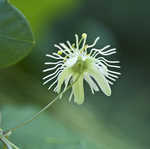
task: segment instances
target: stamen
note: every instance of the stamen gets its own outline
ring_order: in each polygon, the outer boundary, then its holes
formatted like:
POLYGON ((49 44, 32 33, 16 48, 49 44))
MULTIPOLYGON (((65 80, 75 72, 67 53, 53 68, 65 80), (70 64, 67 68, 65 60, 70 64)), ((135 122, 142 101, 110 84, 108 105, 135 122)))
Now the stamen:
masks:
POLYGON ((75 43, 73 43, 72 46, 72 48, 76 49, 75 48, 75 43))
POLYGON ((87 34, 85 33, 83 33, 82 36, 83 39, 86 39, 87 38, 87 34))
POLYGON ((63 54, 68 55, 60 46, 55 44, 54 46, 59 49, 61 49, 59 50, 63 52, 61 53, 65 53, 63 54))
POLYGON ((69 56, 65 56, 64 58, 64 62, 66 62, 67 58, 69 58, 69 56))
POLYGON ((62 55, 62 51, 58 51, 58 53, 57 51, 58 55, 62 55))
POLYGON ((86 52, 87 48, 87 45, 85 45, 83 49, 80 50, 80 53, 86 52))
POLYGON ((83 42, 81 50, 83 50, 84 49, 87 37, 87 34, 85 33, 82 34, 83 42))
POLYGON ((85 45, 84 47, 84 51, 86 51, 88 47, 88 45, 85 45))

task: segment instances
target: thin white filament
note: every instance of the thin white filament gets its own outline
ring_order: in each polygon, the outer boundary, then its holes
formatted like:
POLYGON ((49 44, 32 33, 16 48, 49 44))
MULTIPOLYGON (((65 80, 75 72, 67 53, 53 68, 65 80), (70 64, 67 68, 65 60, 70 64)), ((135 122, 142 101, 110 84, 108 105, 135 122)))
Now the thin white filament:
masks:
POLYGON ((61 52, 68 56, 68 53, 65 52, 65 50, 63 50, 60 46, 55 44, 54 46, 59 49, 60 49, 61 52))
POLYGON ((75 52, 75 51, 70 42, 68 40, 67 43, 70 49, 74 52, 75 52))
POLYGON ((55 69, 59 66, 62 66, 62 63, 58 64, 54 67, 48 68, 42 71, 45 72, 50 71, 55 69))
POLYGON ((72 53, 68 47, 63 43, 60 43, 60 44, 65 50, 64 51, 68 52, 70 55, 72 53))
POLYGON ((94 42, 94 43, 90 45, 89 44, 87 48, 91 48, 94 47, 100 38, 101 37, 97 37, 94 42))
POLYGON ((76 42, 76 48, 79 49, 79 39, 77 34, 75 34, 76 42))
POLYGON ((60 60, 61 58, 56 57, 49 54, 46 54, 46 56, 54 59, 60 60))
POLYGON ((121 73, 109 70, 107 70, 108 72, 114 74, 121 75, 121 73))
POLYGON ((58 73, 51 78, 44 82, 43 85, 47 84, 47 83, 57 77, 61 71, 58 72, 58 73))
POLYGON ((48 90, 49 90, 57 83, 57 79, 49 86, 48 90))
POLYGON ((46 62, 43 64, 48 65, 54 65, 62 63, 63 65, 63 62, 61 61, 57 61, 59 62, 46 62))
POLYGON ((63 69, 59 68, 55 71, 55 72, 44 77, 43 80, 45 80, 45 79, 54 75, 60 70, 61 71, 63 69))
POLYGON ((109 63, 120 63, 120 61, 110 61, 104 58, 105 57, 100 57, 98 58, 97 59, 97 60, 101 60, 101 59, 109 63))
MULTIPOLYGON (((106 62, 107 61, 101 60, 99 61, 102 62, 105 64, 105 65, 111 67, 116 68, 120 68, 120 66, 115 65, 111 65, 106 62)), ((101 64, 101 63, 100 63, 100 64, 101 64)))
POLYGON ((108 73, 108 75, 117 79, 120 78, 118 76, 108 73))
POLYGON ((53 55, 54 55, 60 58, 60 59, 64 59, 65 58, 60 55, 56 53, 53 53, 53 55))
POLYGON ((117 80, 107 75, 106 77, 111 80, 115 82, 117 80))

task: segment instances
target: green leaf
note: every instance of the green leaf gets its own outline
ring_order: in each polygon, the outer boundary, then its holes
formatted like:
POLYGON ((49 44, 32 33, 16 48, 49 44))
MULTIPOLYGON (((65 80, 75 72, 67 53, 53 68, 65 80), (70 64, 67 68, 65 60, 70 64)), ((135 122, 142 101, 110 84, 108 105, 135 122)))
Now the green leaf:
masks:
POLYGON ((8 1, 2 0, 0 0, 0 68, 9 66, 10 65, 15 64, 29 54, 35 42, 33 38, 33 35, 29 24, 24 16, 18 9, 11 5, 8 1))

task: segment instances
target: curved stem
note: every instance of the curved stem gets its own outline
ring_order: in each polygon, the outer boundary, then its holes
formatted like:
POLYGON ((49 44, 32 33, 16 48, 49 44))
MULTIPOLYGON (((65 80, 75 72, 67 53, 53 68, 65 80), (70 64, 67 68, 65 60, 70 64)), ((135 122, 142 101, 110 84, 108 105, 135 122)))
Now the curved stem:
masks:
POLYGON ((6 132, 11 131, 12 132, 13 131, 24 126, 28 124, 38 117, 41 113, 48 109, 55 101, 56 103, 57 98, 58 99, 60 95, 60 93, 57 97, 48 104, 37 113, 32 116, 29 120, 25 121, 22 123, 13 128, 10 129, 6 132))
POLYGON ((75 84, 79 77, 73 82, 73 83, 69 85, 67 89, 64 91, 63 91, 57 95, 55 99, 53 100, 43 108, 37 113, 32 116, 29 120, 25 121, 22 123, 13 128, 12 128, 7 131, 6 132, 6 133, 14 131, 17 129, 22 127, 30 123, 35 119, 43 112, 47 110, 51 105, 57 101, 58 98, 59 100, 59 96, 60 97, 67 91, 71 88, 73 84, 75 84))

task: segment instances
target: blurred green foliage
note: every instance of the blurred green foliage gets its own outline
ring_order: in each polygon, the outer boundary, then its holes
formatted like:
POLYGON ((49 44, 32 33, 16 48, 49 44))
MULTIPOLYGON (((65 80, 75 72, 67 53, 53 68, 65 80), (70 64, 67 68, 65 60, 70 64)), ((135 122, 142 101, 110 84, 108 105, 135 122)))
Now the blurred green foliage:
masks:
POLYGON ((114 1, 106 0, 86 0, 82 1, 56 0, 43 1, 11 0, 12 3, 23 12, 30 22, 35 34, 39 34, 38 42, 32 53, 23 61, 15 66, 8 69, 0 70, 1 77, 0 78, 0 107, 3 117, 3 129, 12 127, 22 121, 27 119, 40 108, 52 100, 56 96, 52 92, 43 87, 41 79, 43 75, 41 70, 44 69, 43 62, 46 60, 44 55, 48 52, 50 53, 56 50, 52 45, 59 42, 64 42, 67 40, 74 41, 74 33, 80 34, 84 32, 88 33, 88 40, 91 44, 97 35, 101 37, 97 47, 102 47, 107 44, 111 44, 118 49, 118 55, 111 57, 121 61, 121 71, 122 75, 120 80, 112 87, 112 96, 108 98, 101 93, 91 94, 89 88, 85 83, 85 92, 86 98, 85 102, 81 107, 68 102, 67 93, 62 100, 58 100, 49 110, 47 113, 43 113, 36 121, 25 127, 14 132, 10 138, 10 140, 21 148, 40 148, 47 149, 52 148, 56 149, 63 148, 77 148, 82 149, 86 148, 93 149, 150 149, 150 144, 149 140, 150 136, 150 120, 149 116, 150 112, 150 95, 149 91, 150 87, 149 83, 150 81, 149 56, 150 52, 149 39, 150 30, 149 26, 150 22, 148 18, 150 14, 150 8, 149 10, 150 1, 144 0, 143 1, 137 0, 118 0, 114 1))
POLYGON ((47 21, 48 19, 52 24, 59 15, 60 17, 66 13, 69 13, 70 10, 74 8, 79 1, 80 0, 41 0, 43 1, 37 0, 22 0, 24 1, 16 0, 11 0, 11 1, 15 6, 21 10, 28 19, 30 22, 33 30, 35 34, 35 35, 39 36, 39 32, 40 30, 44 25, 47 21))

